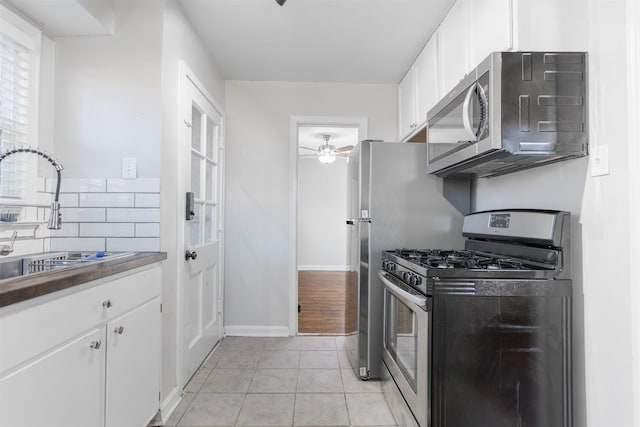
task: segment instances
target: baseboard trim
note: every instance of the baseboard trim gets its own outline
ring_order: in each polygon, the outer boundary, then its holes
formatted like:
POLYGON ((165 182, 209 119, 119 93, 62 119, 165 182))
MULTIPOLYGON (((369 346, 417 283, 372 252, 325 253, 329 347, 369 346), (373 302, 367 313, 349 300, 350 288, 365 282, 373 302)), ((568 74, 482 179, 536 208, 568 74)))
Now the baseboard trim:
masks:
POLYGON ((229 325, 224 327, 226 336, 244 336, 267 337, 289 337, 289 326, 239 326, 229 325))
POLYGON ((298 265, 298 271, 349 271, 351 266, 346 265, 298 265))
POLYGON ((162 402, 160 408, 160 417, 163 424, 162 425, 166 424, 167 421, 171 415, 175 410, 183 398, 183 394, 180 388, 176 386, 162 402))

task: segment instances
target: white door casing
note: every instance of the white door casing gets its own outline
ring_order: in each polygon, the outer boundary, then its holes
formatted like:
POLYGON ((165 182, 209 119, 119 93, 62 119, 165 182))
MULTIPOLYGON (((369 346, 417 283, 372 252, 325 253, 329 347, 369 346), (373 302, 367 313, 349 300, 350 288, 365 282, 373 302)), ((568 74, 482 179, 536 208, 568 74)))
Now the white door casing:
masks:
POLYGON ((297 336, 298 328, 298 272, 297 249, 298 197, 298 128, 304 126, 358 127, 358 138, 362 140, 367 139, 368 119, 364 117, 336 117, 314 116, 291 116, 290 121, 290 173, 289 182, 290 186, 289 205, 289 245, 288 249, 289 255, 289 336, 297 336))
POLYGON ((222 300, 223 232, 222 228, 223 214, 222 204, 223 198, 224 132, 224 113, 185 64, 181 63, 181 131, 180 135, 182 182, 177 186, 183 190, 178 196, 182 207, 179 228, 179 240, 183 248, 179 262, 182 280, 178 287, 178 341, 179 385, 183 387, 222 336, 222 300), (187 221, 186 192, 192 192, 194 196, 193 218, 187 221), (187 253, 196 255, 187 259, 187 253))

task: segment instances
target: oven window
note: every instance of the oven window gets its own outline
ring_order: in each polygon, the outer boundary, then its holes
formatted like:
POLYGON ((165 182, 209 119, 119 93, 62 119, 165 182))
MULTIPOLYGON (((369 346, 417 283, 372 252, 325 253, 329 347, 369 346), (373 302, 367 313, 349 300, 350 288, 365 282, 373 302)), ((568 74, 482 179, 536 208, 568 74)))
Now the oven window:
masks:
POLYGON ((387 300, 385 317, 386 321, 385 340, 385 347, 396 363, 414 391, 416 391, 417 357, 418 340, 417 333, 417 314, 406 305, 400 301, 390 292, 385 290, 387 300))

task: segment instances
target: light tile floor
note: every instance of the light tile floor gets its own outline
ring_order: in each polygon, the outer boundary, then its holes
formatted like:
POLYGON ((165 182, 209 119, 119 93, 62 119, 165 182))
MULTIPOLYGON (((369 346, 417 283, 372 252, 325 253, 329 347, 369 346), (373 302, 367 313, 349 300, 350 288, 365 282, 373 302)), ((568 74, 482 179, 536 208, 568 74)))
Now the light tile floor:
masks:
POLYGON ((188 384, 183 399, 165 425, 170 427, 259 426, 396 426, 381 390, 380 382, 376 380, 360 381, 351 370, 343 347, 344 337, 299 336, 287 338, 226 337, 216 348, 188 384))

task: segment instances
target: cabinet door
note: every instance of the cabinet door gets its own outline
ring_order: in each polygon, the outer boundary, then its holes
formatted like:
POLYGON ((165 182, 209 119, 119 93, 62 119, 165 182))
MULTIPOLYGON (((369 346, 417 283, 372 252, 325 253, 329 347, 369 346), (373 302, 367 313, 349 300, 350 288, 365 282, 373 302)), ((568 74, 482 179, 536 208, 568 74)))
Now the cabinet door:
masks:
POLYGON ((106 373, 106 427, 144 427, 156 413, 159 407, 160 345, 160 322, 159 297, 107 324, 107 341, 108 353, 106 373))
POLYGON ((25 366, 0 378, 0 426, 23 427, 46 426, 75 427, 102 427, 104 419, 104 403, 105 331, 101 328, 68 343, 48 353, 25 366))
POLYGON ((417 127, 416 118, 416 107, 415 84, 415 69, 413 66, 407 73, 399 85, 398 92, 399 120, 399 137, 401 141, 417 127))
POLYGON ((438 93, 438 72, 437 41, 438 33, 436 32, 428 42, 415 63, 416 85, 416 99, 417 121, 419 124, 425 122, 428 110, 435 105, 439 98, 438 93))
POLYGON ((446 95, 465 75, 469 71, 470 67, 467 60, 468 56, 468 35, 469 29, 467 15, 468 0, 457 0, 439 27, 438 42, 438 58, 441 81, 441 85, 440 97, 446 95))
POLYGON ((497 51, 504 51, 511 50, 513 46, 512 27, 512 0, 473 0, 469 2, 469 54, 470 66, 475 67, 492 52, 497 51))

